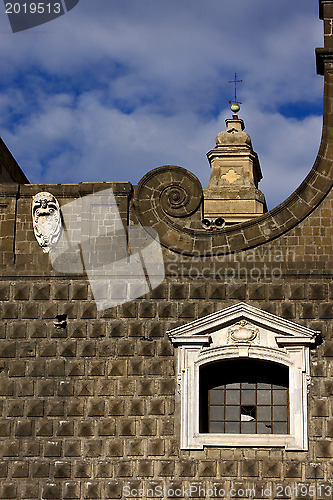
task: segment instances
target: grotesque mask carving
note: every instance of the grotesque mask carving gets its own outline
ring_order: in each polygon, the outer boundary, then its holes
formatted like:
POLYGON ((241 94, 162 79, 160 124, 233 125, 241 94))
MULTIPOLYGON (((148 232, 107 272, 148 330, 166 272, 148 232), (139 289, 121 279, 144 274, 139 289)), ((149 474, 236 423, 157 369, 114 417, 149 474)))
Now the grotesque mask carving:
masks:
POLYGON ((44 253, 48 253, 54 244, 56 244, 59 238, 61 231, 61 219, 59 205, 55 197, 50 192, 40 192, 33 197, 32 210, 33 227, 35 236, 44 253))

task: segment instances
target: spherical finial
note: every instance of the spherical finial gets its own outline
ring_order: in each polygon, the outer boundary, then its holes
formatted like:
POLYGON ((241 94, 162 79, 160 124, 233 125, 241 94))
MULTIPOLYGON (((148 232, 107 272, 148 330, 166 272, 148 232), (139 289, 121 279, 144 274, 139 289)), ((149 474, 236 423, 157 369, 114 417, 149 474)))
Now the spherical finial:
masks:
POLYGON ((239 112, 240 108, 239 104, 235 103, 234 103, 232 104, 231 104, 230 108, 232 112, 236 113, 239 112))

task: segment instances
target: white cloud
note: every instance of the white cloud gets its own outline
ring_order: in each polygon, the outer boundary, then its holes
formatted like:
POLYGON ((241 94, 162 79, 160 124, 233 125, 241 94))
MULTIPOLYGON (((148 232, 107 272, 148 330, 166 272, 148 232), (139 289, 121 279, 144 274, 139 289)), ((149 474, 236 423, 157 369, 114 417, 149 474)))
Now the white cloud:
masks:
MULTIPOLYGON (((149 170, 163 164, 173 164, 180 165, 194 172, 205 186, 209 180, 210 169, 205 153, 214 146, 216 133, 225 128, 224 119, 230 113, 226 110, 217 118, 203 124, 194 113, 185 113, 167 117, 139 110, 129 115, 103 105, 95 93, 87 93, 77 101, 76 106, 72 105, 70 97, 63 96, 50 99, 42 111, 16 130, 15 134, 7 133, 7 142, 18 157, 25 158, 21 165, 24 170, 30 172, 30 181, 35 182, 127 181, 135 183, 149 170)), ((254 149, 259 153, 264 179, 260 185, 271 208, 292 192, 310 169, 319 146, 321 117, 309 117, 302 120, 288 119, 278 114, 265 113, 252 108, 248 113, 251 118, 245 118, 248 133, 252 136, 254 149)))
POLYGON ((306 101, 317 116, 322 93, 322 78, 315 75, 314 47, 322 45, 322 23, 318 20, 316 3, 300 0, 272 2, 267 8, 267 0, 233 0, 232 4, 217 0, 123 0, 117 3, 106 0, 81 0, 77 7, 63 17, 33 30, 15 34, 9 33, 9 25, 5 17, 0 19, 2 45, 0 63, 2 91, 0 101, 0 120, 2 135, 31 182, 76 182, 88 180, 121 180, 136 183, 147 170, 163 164, 178 164, 193 171, 206 186, 209 179, 209 166, 204 154, 214 146, 215 135, 224 128, 224 118, 231 115, 226 106, 233 93, 233 88, 228 83, 236 70, 243 81, 239 93, 243 104, 241 113, 260 158, 264 177, 260 187, 265 193, 271 207, 284 199, 299 184, 311 167, 319 145, 321 119, 314 115, 296 120, 281 115, 280 107, 306 101))

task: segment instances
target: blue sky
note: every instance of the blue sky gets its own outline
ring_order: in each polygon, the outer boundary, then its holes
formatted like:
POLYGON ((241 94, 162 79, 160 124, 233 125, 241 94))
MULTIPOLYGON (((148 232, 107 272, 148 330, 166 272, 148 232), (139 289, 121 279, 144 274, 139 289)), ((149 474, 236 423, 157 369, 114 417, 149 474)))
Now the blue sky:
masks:
POLYGON ((322 23, 318 18, 318 0, 301 0, 270 2, 262 0, 100 0, 80 0, 79 4, 64 16, 34 29, 13 34, 2 4, 0 14, 1 59, 0 64, 0 134, 32 183, 67 183, 85 181, 129 181, 134 184, 150 169, 166 164, 180 165, 194 172, 206 187, 209 181, 210 169, 205 154, 214 147, 216 135, 225 128, 224 120, 231 116, 228 101, 233 97, 233 87, 228 83, 236 72, 243 81, 239 88, 239 98, 242 102, 240 117, 244 119, 247 133, 251 135, 253 146, 259 157, 264 178, 260 185, 270 208, 283 201, 301 182, 311 168, 317 154, 321 135, 323 79, 315 73, 314 48, 323 45, 322 23))

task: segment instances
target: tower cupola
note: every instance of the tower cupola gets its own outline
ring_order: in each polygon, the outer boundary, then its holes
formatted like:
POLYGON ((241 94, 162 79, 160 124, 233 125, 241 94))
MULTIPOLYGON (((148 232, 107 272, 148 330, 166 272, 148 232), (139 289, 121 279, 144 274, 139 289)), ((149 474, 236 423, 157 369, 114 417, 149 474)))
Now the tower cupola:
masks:
MULTIPOLYGON (((233 114, 232 119, 226 119, 226 130, 220 132, 216 138, 216 146, 206 154, 211 167, 211 175, 208 187, 204 189, 204 217, 211 219, 221 217, 225 220, 227 225, 242 222, 257 217, 267 211, 266 201, 263 194, 258 188, 258 184, 262 178, 262 174, 257 154, 253 150, 250 136, 244 131, 245 127, 243 120, 239 118, 237 114, 233 114)), ((233 103, 231 107, 232 111, 239 111, 240 107, 237 103, 233 103)))

